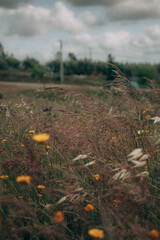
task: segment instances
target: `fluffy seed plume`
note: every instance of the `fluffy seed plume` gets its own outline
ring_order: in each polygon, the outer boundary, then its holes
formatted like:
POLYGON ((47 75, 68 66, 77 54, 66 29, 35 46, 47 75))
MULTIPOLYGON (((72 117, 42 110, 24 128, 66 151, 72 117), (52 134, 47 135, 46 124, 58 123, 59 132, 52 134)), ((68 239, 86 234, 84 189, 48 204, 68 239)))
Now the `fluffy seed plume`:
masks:
POLYGON ((123 169, 121 170, 114 175, 113 178, 114 180, 118 180, 119 179, 124 180, 130 177, 130 173, 125 169, 123 169))
POLYGON ((160 117, 152 117, 154 118, 150 118, 150 120, 154 120, 154 125, 156 123, 160 123, 160 117))
POLYGON ((136 148, 138 149, 134 149, 129 155, 128 153, 128 159, 129 157, 128 161, 131 161, 140 157, 143 155, 142 149, 140 148, 136 148))
POLYGON ((87 155, 83 155, 81 154, 79 155, 75 158, 72 160, 74 162, 78 160, 84 159, 88 157, 87 155))

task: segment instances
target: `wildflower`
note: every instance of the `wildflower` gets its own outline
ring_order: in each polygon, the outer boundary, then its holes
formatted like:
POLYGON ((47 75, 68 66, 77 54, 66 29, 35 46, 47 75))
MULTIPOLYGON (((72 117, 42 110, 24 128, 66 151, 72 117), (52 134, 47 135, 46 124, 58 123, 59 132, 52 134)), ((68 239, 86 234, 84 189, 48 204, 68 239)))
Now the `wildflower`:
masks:
POLYGON ((39 198, 42 197, 42 194, 37 194, 37 195, 39 198))
POLYGON ((45 189, 45 186, 43 185, 38 185, 37 188, 40 189, 45 189))
POLYGON ((110 134, 110 131, 107 130, 106 133, 107 136, 110 136, 111 132, 110 134))
POLYGON ((19 176, 16 178, 16 182, 19 183, 25 183, 30 184, 31 182, 31 176, 23 175, 24 176, 19 176))
POLYGON ((8 177, 8 175, 4 175, 0 176, 0 178, 6 180, 8 177))
POLYGON ((143 113, 144 114, 152 109, 147 108, 149 109, 144 110, 143 113))
POLYGON ((20 196, 17 198, 22 199, 23 199, 23 196, 20 196))
POLYGON ((96 228, 92 229, 91 228, 88 232, 89 235, 95 238, 102 239, 104 238, 104 231, 96 228))
POLYGON ((100 178, 99 174, 94 174, 96 175, 91 175, 98 181, 100 178))
POLYGON ((151 238, 156 239, 160 238, 159 237, 159 232, 155 229, 154 229, 150 231, 150 234, 151 238))
POLYGON ((85 208, 83 209, 88 212, 89 212, 94 210, 94 206, 90 204, 87 204, 85 208))
POLYGON ((118 204, 120 204, 120 201, 118 200, 114 200, 113 202, 113 206, 116 207, 118 207, 118 204))
POLYGON ((62 211, 59 211, 55 214, 54 219, 57 223, 59 223, 64 221, 64 215, 62 211))
POLYGON ((146 115, 145 118, 146 120, 150 120, 151 118, 151 116, 150 115, 146 115))
POLYGON ((32 136, 32 139, 39 143, 41 143, 45 142, 50 139, 50 135, 46 133, 38 133, 40 134, 36 134, 32 136))
POLYGON ((21 147, 24 147, 23 143, 22 145, 21 143, 21 147))
POLYGON ((118 139, 116 137, 112 137, 111 140, 111 142, 114 142, 118 139))
POLYGON ((6 139, 4 139, 0 142, 5 143, 6 141, 6 139))
POLYGON ((82 154, 79 155, 75 158, 71 161, 75 161, 87 158, 87 155, 80 155, 82 154))
POLYGON ((48 146, 47 144, 46 149, 49 150, 50 148, 49 144, 48 146))
POLYGON ((41 153, 42 155, 46 155, 46 153, 41 153))
POLYGON ((144 130, 141 130, 137 131, 138 135, 142 135, 144 132, 144 130))
POLYGON ((154 125, 156 123, 160 123, 160 117, 152 117, 154 118, 150 118, 150 120, 154 120, 154 125))
POLYGON ((36 131, 32 130, 28 132, 31 134, 32 133, 36 133, 34 132, 36 131))

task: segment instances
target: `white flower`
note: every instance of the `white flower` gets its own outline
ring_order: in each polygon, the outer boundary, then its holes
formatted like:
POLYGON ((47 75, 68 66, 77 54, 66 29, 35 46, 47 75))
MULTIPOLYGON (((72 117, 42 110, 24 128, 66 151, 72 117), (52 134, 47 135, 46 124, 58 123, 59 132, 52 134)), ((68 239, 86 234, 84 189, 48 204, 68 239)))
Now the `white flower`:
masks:
POLYGON ((154 125, 156 123, 160 123, 160 117, 154 117, 149 120, 154 120, 154 125))
POLYGON ((80 155, 82 154, 79 155, 75 158, 71 161, 75 161, 87 158, 89 156, 85 155, 80 155))

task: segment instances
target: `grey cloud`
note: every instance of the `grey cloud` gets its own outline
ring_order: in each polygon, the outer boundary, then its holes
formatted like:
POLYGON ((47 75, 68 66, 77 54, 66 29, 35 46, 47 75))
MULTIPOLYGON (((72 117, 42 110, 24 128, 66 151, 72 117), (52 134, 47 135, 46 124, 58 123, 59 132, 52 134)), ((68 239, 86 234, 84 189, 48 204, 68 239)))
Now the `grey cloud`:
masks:
POLYGON ((21 4, 25 4, 25 5, 33 2, 33 0, 0 0, 0 7, 7 8, 11 8, 9 9, 16 8, 21 4))
POLYGON ((78 7, 79 5, 79 7, 86 6, 94 6, 98 5, 107 6, 112 6, 118 4, 118 3, 126 1, 127 0, 65 0, 69 3, 73 5, 78 7))
POLYGON ((114 6, 109 9, 107 9, 107 17, 112 21, 135 21, 143 19, 153 18, 160 18, 160 12, 158 7, 158 2, 159 0, 146 1, 146 0, 141 1, 141 2, 138 0, 131 1, 133 0, 129 0, 126 2, 124 2, 115 6, 114 6))

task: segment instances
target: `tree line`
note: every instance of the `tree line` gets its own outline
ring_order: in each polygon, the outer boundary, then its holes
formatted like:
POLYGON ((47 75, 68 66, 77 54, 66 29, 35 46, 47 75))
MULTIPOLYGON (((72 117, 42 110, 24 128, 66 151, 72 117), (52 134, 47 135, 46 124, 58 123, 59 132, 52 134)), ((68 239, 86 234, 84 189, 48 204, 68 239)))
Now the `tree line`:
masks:
MULTIPOLYGON (((128 79, 132 81, 136 81, 140 84, 146 84, 146 79, 142 77, 153 79, 158 83, 160 83, 160 63, 155 64, 143 63, 121 63, 116 61, 110 53, 105 61, 107 62, 101 61, 94 61, 90 59, 85 58, 80 60, 75 54, 70 52, 68 55, 67 59, 63 62, 64 66, 64 76, 71 76, 75 75, 78 76, 82 75, 89 76, 95 78, 102 78, 112 82, 115 76, 113 70, 113 68, 109 63, 116 65, 123 73, 128 79)), ((21 61, 17 59, 11 54, 7 54, 4 49, 3 45, 0 42, 0 71, 19 71, 28 72, 32 78, 37 78, 41 79, 47 74, 51 75, 55 78, 59 79, 60 69, 60 54, 58 51, 54 59, 42 65, 37 59, 28 57, 21 61)))

